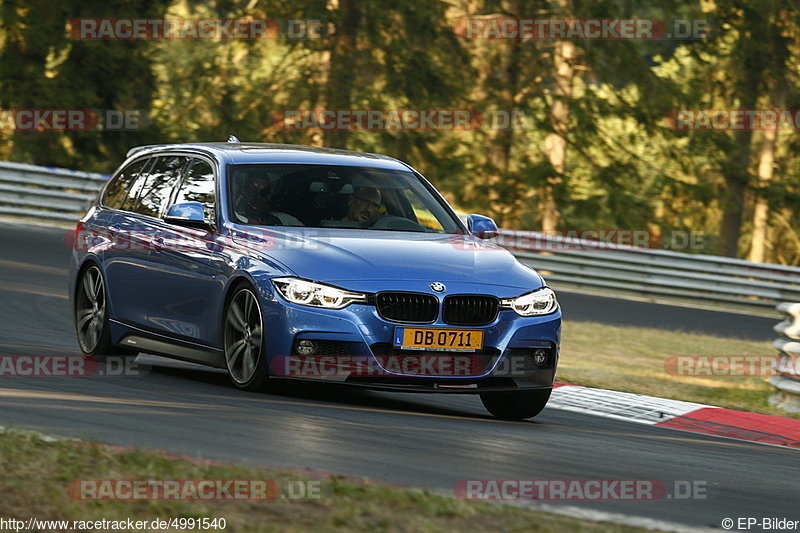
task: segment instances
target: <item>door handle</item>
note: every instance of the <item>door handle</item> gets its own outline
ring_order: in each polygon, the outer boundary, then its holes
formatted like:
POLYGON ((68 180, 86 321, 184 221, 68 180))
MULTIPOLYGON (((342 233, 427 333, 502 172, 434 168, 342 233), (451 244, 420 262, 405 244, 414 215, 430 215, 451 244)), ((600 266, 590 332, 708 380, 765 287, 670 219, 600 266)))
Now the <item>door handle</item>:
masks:
POLYGON ((165 245, 163 237, 158 236, 154 238, 152 242, 154 251, 159 252, 163 251, 165 245))

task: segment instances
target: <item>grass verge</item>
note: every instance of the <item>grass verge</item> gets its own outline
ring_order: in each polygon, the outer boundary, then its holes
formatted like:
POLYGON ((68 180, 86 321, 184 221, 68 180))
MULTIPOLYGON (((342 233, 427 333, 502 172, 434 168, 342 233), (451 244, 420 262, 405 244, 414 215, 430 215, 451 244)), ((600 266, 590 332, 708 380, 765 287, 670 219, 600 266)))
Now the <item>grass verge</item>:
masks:
POLYGON ((776 351, 770 343, 644 328, 613 326, 594 323, 564 321, 558 379, 573 384, 649 395, 787 417, 800 418, 800 413, 789 413, 768 404, 768 397, 777 391, 768 383, 768 376, 671 375, 664 364, 671 355, 712 356, 775 355, 776 351))
MULTIPOLYGON (((231 466, 206 464, 144 451, 115 448, 65 440, 49 442, 31 433, 6 430, 0 436, 0 517, 27 520, 30 516, 42 520, 145 520, 180 518, 225 518, 227 532, 384 531, 405 532, 468 531, 609 532, 640 532, 646 529, 586 521, 509 506, 480 502, 468 502, 422 491, 370 484, 356 480, 333 477, 318 479, 320 499, 237 502, 187 501, 84 501, 68 495, 66 488, 75 480, 100 480, 111 479, 208 480, 235 479, 258 480, 273 479, 281 488, 293 481, 311 479, 299 475, 231 466)), ((76 530, 64 527, 60 532, 76 530)))

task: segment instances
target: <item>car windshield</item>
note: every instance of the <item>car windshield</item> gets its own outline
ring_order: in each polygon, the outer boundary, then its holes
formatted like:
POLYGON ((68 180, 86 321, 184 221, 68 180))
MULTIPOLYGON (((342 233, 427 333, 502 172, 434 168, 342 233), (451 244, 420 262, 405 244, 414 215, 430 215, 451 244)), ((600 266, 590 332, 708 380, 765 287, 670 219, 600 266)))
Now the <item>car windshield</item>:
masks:
POLYGON ((227 177, 232 221, 241 224, 272 226, 320 227, 440 233, 457 233, 463 230, 458 221, 414 172, 347 166, 289 164, 239 164, 229 166, 227 177))

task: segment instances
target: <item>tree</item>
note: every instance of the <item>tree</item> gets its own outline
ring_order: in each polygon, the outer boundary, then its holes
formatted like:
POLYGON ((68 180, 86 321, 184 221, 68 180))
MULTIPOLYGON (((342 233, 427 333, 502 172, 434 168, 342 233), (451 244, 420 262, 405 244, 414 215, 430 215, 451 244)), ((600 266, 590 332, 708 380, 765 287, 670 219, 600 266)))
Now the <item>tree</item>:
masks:
MULTIPOLYGON (((168 0, 100 1, 70 0, 54 4, 45 0, 5 0, 0 6, 0 16, 8 28, 0 57, 0 102, 3 108, 133 110, 149 111, 154 85, 151 59, 147 56, 150 44, 145 41, 75 40, 68 37, 68 21, 74 18, 127 17, 158 17, 163 15, 168 0)), ((17 160, 82 169, 111 171, 128 147, 159 137, 153 127, 139 131, 14 132, 9 156, 17 160)))

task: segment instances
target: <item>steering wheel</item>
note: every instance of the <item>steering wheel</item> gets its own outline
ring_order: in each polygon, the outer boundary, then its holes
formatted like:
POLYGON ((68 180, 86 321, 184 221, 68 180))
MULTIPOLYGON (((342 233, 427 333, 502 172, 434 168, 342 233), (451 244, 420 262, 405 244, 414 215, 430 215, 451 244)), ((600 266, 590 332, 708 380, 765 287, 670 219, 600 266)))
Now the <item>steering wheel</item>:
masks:
POLYGON ((406 218, 392 215, 382 215, 369 227, 375 229, 396 230, 403 231, 425 231, 425 228, 419 224, 406 218))

